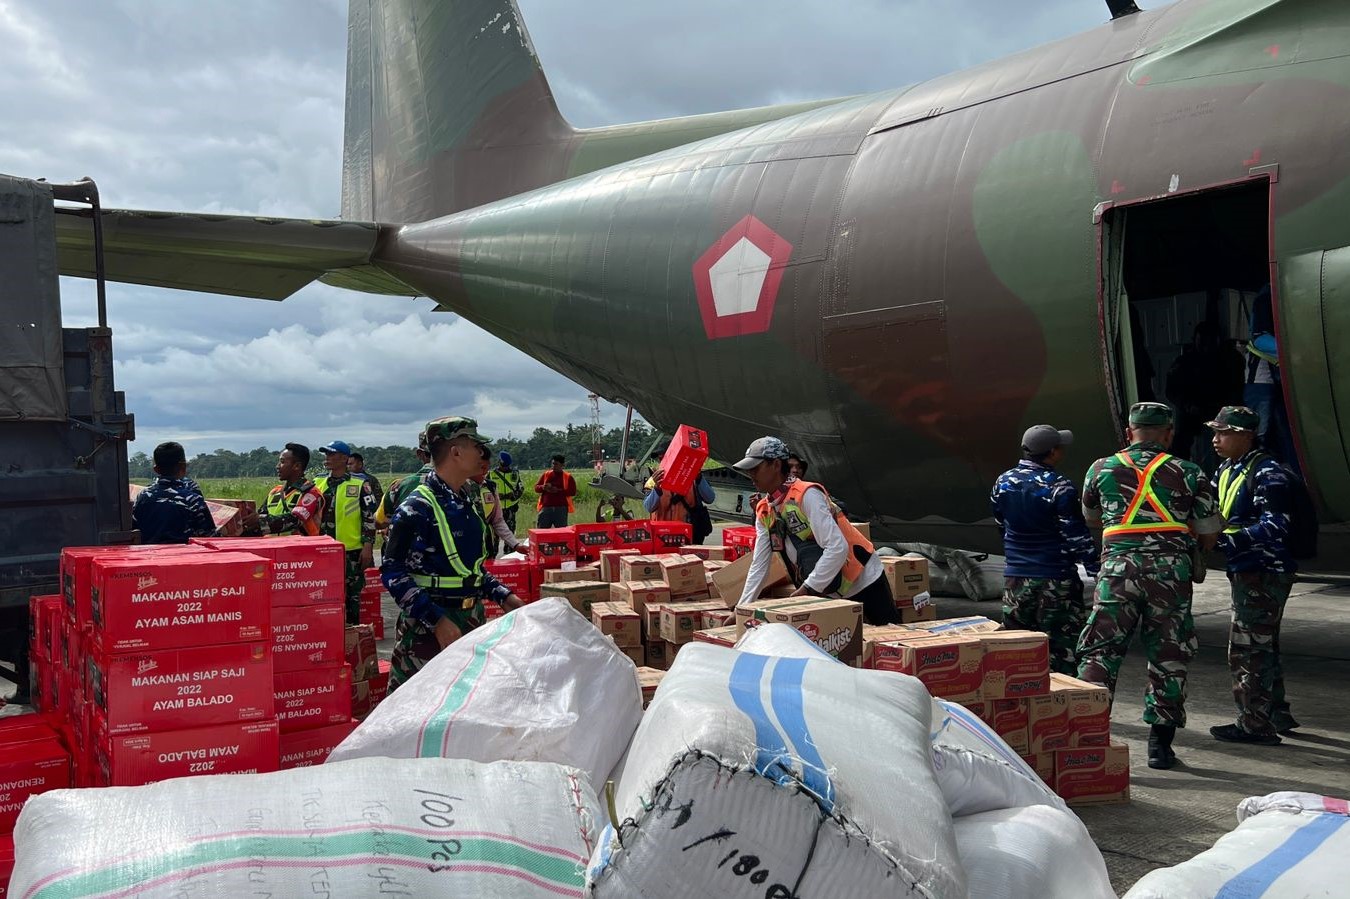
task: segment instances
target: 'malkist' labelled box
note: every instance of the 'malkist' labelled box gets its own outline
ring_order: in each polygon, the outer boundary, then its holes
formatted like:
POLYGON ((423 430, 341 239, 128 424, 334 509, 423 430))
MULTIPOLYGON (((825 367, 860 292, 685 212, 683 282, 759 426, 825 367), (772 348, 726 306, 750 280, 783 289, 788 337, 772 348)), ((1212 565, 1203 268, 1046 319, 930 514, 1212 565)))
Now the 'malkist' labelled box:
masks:
POLYGON ((20 743, 0 743, 0 834, 11 833, 22 807, 30 796, 56 789, 71 787, 71 760, 69 752, 54 738, 20 743))
POLYGON ((682 644, 693 640, 694 633, 702 628, 702 614, 705 610, 722 607, 720 603, 702 602, 682 603, 672 602, 661 605, 660 610, 659 630, 661 638, 669 643, 682 644))
POLYGON ((96 643, 103 653, 158 650, 264 640, 271 630, 270 561, 248 553, 206 552, 171 556, 97 557, 93 560, 92 613, 96 643))
POLYGON ((90 697, 110 734, 183 729, 273 718, 273 662, 266 641, 139 653, 88 656, 85 661, 90 697))
POLYGON ((616 602, 598 602, 591 605, 591 620, 601 632, 612 639, 618 647, 642 647, 642 618, 630 605, 616 602))
POLYGON ((275 676, 274 686, 276 717, 282 733, 345 723, 352 718, 351 670, 345 663, 334 667, 309 669, 281 673, 275 676))
POLYGON ((628 605, 641 616, 648 606, 662 604, 671 601, 670 589, 662 580, 646 580, 621 582, 610 585, 609 592, 610 601, 624 603, 628 605))
POLYGON ((345 595, 345 552, 342 543, 328 536, 278 536, 263 538, 223 538, 219 537, 193 538, 192 542, 219 551, 252 553, 273 561, 271 594, 273 605, 310 605, 344 601, 345 595))
POLYGON ((983 647, 981 697, 986 700, 1021 698, 1048 694, 1050 690, 1049 651, 1047 634, 1035 631, 1002 630, 978 635, 983 647))
POLYGON ((661 557, 659 563, 660 577, 670 588, 672 599, 691 594, 706 592, 706 574, 701 560, 694 556, 672 554, 661 557))
POLYGON ((760 600, 736 607, 736 620, 739 636, 748 628, 767 623, 785 623, 795 628, 823 650, 846 664, 857 666, 862 662, 862 604, 850 600, 813 597, 794 598, 760 600))
POLYGON ((879 670, 896 671, 916 677, 925 684, 932 695, 957 702, 980 699, 982 645, 977 636, 966 634, 917 634, 876 643, 874 649, 874 667, 879 670))
POLYGON ((173 778, 201 774, 263 773, 277 770, 279 759, 278 727, 274 720, 160 732, 119 735, 99 734, 95 753, 97 768, 96 777, 100 786, 137 786, 173 778))
POLYGON ((1070 805, 1104 804, 1129 801, 1130 770, 1128 746, 1119 742, 1105 746, 1091 746, 1063 749, 1054 752, 1055 783, 1054 791, 1070 805))
POLYGON ((604 603, 610 600, 610 583, 600 581, 578 581, 558 584, 546 584, 541 589, 541 594, 544 598, 553 597, 563 597, 580 613, 589 620, 592 606, 596 603, 604 603))
POLYGON ((638 551, 634 549, 607 549, 599 552, 600 580, 616 583, 621 580, 621 567, 620 562, 623 557, 628 556, 639 555, 638 551))
POLYGON ((274 609, 271 626, 271 648, 275 673, 305 669, 312 667, 326 667, 343 663, 345 659, 345 612, 342 604, 306 607, 278 607, 274 609))
POLYGON ((342 723, 281 734, 279 740, 279 770, 286 770, 323 764, 331 753, 356 727, 358 722, 353 719, 342 723))

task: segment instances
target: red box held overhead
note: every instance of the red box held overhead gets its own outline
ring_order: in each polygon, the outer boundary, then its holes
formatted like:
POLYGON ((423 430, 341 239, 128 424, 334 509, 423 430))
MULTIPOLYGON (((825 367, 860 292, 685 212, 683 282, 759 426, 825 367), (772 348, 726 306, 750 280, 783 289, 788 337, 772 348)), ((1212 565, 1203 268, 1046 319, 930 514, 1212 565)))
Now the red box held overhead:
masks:
POLYGON ((664 470, 662 489, 682 494, 689 492, 709 455, 707 435, 705 431, 686 425, 680 425, 660 463, 660 468, 664 470))

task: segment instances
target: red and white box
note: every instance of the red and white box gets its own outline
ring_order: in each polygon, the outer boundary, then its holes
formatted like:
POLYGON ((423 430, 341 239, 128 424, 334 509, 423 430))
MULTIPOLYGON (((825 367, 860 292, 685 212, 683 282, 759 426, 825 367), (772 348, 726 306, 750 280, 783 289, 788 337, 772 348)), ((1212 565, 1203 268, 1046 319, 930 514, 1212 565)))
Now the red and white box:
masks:
POLYGON ((342 604, 329 605, 297 607, 277 607, 272 610, 271 639, 274 672, 278 673, 316 667, 328 667, 345 662, 345 610, 342 604))
POLYGON ((1029 743, 1029 699, 1000 699, 976 703, 981 707, 982 713, 976 712, 1018 755, 1025 756, 1031 754, 1029 743))
POLYGON ((592 604, 591 615, 592 621, 602 634, 609 636, 618 647, 640 647, 642 643, 642 618, 630 605, 614 602, 604 602, 592 604))
POLYGON ((1044 695, 1050 692, 1049 652, 1047 635, 1041 632, 1012 630, 1001 630, 979 635, 983 649, 981 697, 986 700, 1006 699, 1044 695))
POLYGON ((95 775, 101 786, 136 786, 177 777, 205 774, 262 773, 277 770, 279 761, 278 725, 274 720, 139 734, 110 735, 99 728, 96 756, 98 769, 95 775))
POLYGON ((1108 689, 1060 674, 1051 674, 1051 692, 1046 696, 1032 697, 1028 700, 1029 712, 1029 752, 1039 753, 1091 745, 1104 746, 1110 743, 1110 698, 1108 689))
POLYGON ((684 548, 693 541, 693 532, 692 525, 686 522, 663 521, 651 520, 650 525, 653 543, 653 553, 666 553, 683 552, 684 548))
POLYGON ((641 554, 651 553, 654 549, 652 532, 650 527, 651 521, 642 520, 613 522, 614 535, 613 542, 613 549, 629 549, 634 550, 641 554))
POLYGON ((218 551, 248 552, 273 561, 272 600, 273 605, 310 605, 344 601, 345 595, 345 552, 342 543, 328 536, 278 536, 261 538, 194 538, 192 542, 218 551))
POLYGON ((599 555, 600 571, 599 579, 612 583, 618 583, 621 578, 621 559, 626 556, 639 555, 638 551, 634 549, 611 549, 601 551, 599 555))
MULTIPOLYGON (((536 601, 540 596, 539 569, 525 560, 517 559, 499 559, 485 562, 485 570, 510 589, 512 593, 527 602, 536 601)), ((485 606, 495 605, 488 601, 485 606)))
POLYGON ((726 647, 734 647, 738 638, 738 628, 734 625, 726 625, 721 627, 698 630, 693 635, 693 642, 703 642, 726 647))
POLYGON ((669 587, 673 601, 681 597, 696 593, 707 592, 707 577, 701 560, 694 556, 669 554, 658 557, 659 576, 669 587))
POLYGON ((192 544, 184 545, 118 545, 63 548, 60 559, 60 575, 63 595, 67 608, 67 613, 73 617, 78 627, 82 629, 92 626, 93 563, 96 558, 131 557, 153 555, 163 558, 173 556, 211 553, 210 549, 192 544))
POLYGON ((159 650, 229 643, 251 642, 266 639, 271 622, 270 561, 255 555, 242 553, 204 552, 170 556, 107 557, 94 559, 92 609, 96 643, 106 653, 159 650))
POLYGON ((528 555, 529 561, 537 566, 548 568, 560 568, 564 563, 577 561, 577 537, 575 528, 571 527, 558 528, 528 529, 529 550, 528 555))
POLYGON ((690 491, 709 456, 709 450, 707 433, 700 429, 683 424, 678 427, 672 440, 660 463, 663 470, 662 489, 682 494, 690 491))
POLYGON ((372 625, 376 641, 384 639, 384 623, 382 605, 383 591, 366 587, 360 592, 358 609, 359 623, 372 625))
POLYGON ((363 577, 364 575, 363 589, 379 589, 383 590, 383 583, 380 574, 380 569, 376 567, 371 567, 364 570, 363 577))
POLYGON ((1130 770, 1128 745, 1113 743, 1106 746, 1092 746, 1055 750, 1055 792, 1071 805, 1099 804, 1129 801, 1130 770))
POLYGON ((577 546, 576 550, 577 562, 583 562, 598 561, 601 552, 613 548, 614 538, 614 527, 612 523, 586 523, 574 525, 577 546))
POLYGON ((215 645, 186 649, 111 655, 90 655, 85 664, 92 699, 110 734, 179 729, 270 719, 274 713, 272 694, 273 668, 271 655, 265 640, 251 643, 215 645))
POLYGON ((931 634, 875 643, 874 649, 874 666, 877 670, 896 671, 918 677, 933 695, 957 702, 980 699, 982 646, 978 637, 960 634, 931 634))
POLYGON ((623 556, 619 560, 620 576, 619 580, 623 583, 655 580, 664 581, 664 571, 661 564, 662 557, 653 554, 623 556))
POLYGON ((728 548, 727 561, 734 561, 742 556, 752 552, 756 537, 756 529, 754 525, 744 526, 726 527, 723 531, 723 545, 728 548))
POLYGON ((378 670, 378 660, 377 647, 372 628, 368 625, 347 626, 344 635, 344 659, 351 669, 352 682, 369 680, 378 670))
POLYGON ((279 770, 286 770, 323 764, 331 753, 357 726, 358 722, 353 719, 342 723, 288 733, 284 732, 280 735, 279 770))
POLYGON ((12 834, 0 834, 0 899, 10 896, 9 885, 15 865, 15 850, 12 834))
POLYGON ((344 723, 352 719, 351 669, 345 663, 337 666, 279 673, 274 679, 276 717, 282 733, 344 723))
POLYGON ((0 743, 0 834, 11 833, 22 807, 30 796, 56 789, 71 787, 71 761, 69 752, 55 738, 29 742, 15 743, 0 743))

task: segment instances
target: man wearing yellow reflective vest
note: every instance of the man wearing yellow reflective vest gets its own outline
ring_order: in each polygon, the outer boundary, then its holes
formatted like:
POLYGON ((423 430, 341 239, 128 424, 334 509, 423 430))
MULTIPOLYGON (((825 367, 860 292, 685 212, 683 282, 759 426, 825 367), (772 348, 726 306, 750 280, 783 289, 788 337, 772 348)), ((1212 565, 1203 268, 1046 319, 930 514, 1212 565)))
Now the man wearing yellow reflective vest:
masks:
POLYGON ((519 470, 514 468, 511 454, 502 450, 498 455, 498 465, 487 475, 495 489, 495 493, 500 501, 502 517, 506 525, 515 533, 517 512, 523 493, 523 484, 519 470))
POLYGON ((1143 719, 1150 725, 1147 760, 1150 768, 1168 769, 1176 762, 1172 746, 1176 727, 1184 727, 1187 669, 1197 647, 1192 616, 1192 548, 1212 549, 1222 526, 1212 486, 1199 466, 1166 453, 1173 437, 1173 412, 1164 404, 1148 402, 1133 405, 1129 412, 1129 447, 1093 463, 1086 476, 1082 500, 1086 521, 1103 527, 1103 551, 1093 607, 1079 642, 1079 678, 1114 690, 1121 665, 1135 628, 1140 629, 1149 662, 1143 719))
POLYGON ((756 537, 750 569, 738 605, 754 601, 762 590, 774 551, 782 555, 798 589, 794 595, 814 595, 840 597, 862 603, 864 619, 869 625, 899 623, 900 617, 872 544, 849 522, 821 485, 789 477, 788 449, 780 438, 765 436, 751 443, 744 458, 733 466, 750 477, 757 491, 765 495, 756 506, 756 537))
POLYGON ((263 535, 276 535, 317 536, 320 532, 323 504, 322 495, 314 483, 304 478, 310 459, 309 447, 295 443, 287 443, 277 458, 276 473, 280 483, 272 487, 264 501, 260 525, 263 535))
POLYGON ((487 456, 487 439, 478 434, 476 420, 462 417, 446 417, 429 422, 425 432, 434 468, 400 505, 392 518, 382 560, 381 579, 400 608, 396 630, 389 689, 393 690, 415 674, 449 644, 485 621, 483 599, 492 599, 508 612, 523 602, 484 568, 488 543, 487 524, 479 514, 467 488, 487 456))
POLYGON ((320 533, 333 537, 343 544, 346 551, 345 589, 347 624, 356 625, 359 619, 359 596, 364 583, 364 570, 373 565, 373 548, 375 533, 374 515, 378 499, 369 481, 356 476, 349 469, 351 446, 343 441, 334 441, 319 450, 325 454, 324 466, 329 473, 314 480, 315 487, 324 498, 320 533))

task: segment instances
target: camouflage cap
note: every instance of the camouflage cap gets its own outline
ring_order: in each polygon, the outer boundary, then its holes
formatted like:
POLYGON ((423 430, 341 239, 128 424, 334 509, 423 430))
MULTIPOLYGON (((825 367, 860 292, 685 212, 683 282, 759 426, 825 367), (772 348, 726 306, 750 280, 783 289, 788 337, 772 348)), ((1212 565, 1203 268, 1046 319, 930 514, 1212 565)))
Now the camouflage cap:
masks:
POLYGON ((426 425, 423 433, 428 447, 442 440, 451 440, 461 437, 467 437, 482 445, 490 443, 490 439, 478 433, 476 420, 467 417, 457 416, 449 416, 430 421, 426 425))
POLYGON ((1234 431, 1255 432, 1259 428, 1260 420, 1259 414, 1247 406, 1225 406, 1219 412, 1215 419, 1206 423, 1209 428, 1218 431, 1234 431))
POLYGON ((1173 425, 1174 419, 1172 409, 1166 404, 1154 402, 1141 402, 1133 405, 1129 411, 1129 422, 1130 426, 1155 427, 1169 427, 1173 425))
POLYGON ((744 471, 752 469, 764 461, 771 459, 786 460, 790 454, 786 444, 778 437, 766 436, 753 441, 746 450, 745 458, 734 464, 733 468, 744 471))

